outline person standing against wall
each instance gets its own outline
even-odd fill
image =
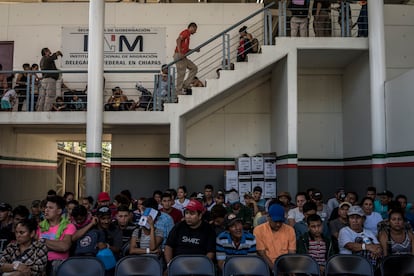
[[[174,61],[176,61],[177,73],[177,77],[176,88],[177,94],[191,94],[191,83],[196,75],[198,70],[197,66],[190,60],[185,56],[190,50],[189,48],[190,42],[190,36],[196,33],[197,29],[197,24],[193,22],[188,25],[187,29],[186,29],[181,32],[176,40],[176,46],[174,56]],[[186,73],[186,69],[189,69],[189,73],[187,78],[185,81],[184,78]]]
[[[56,97],[56,82],[59,78],[59,72],[48,72],[43,74],[42,84],[42,88],[39,97],[39,111],[49,111]],[[59,56],[63,56],[62,52],[58,51],[52,54],[49,48],[43,48],[41,51],[42,57],[40,61],[40,66],[41,70],[57,70],[56,66],[55,61]]]

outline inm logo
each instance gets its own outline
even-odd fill
[[[104,52],[117,53],[115,52],[121,53],[125,51],[131,52],[135,52],[136,47],[138,46],[138,52],[143,52],[143,36],[139,35],[133,37],[129,36],[121,35],[117,38],[117,36],[113,34],[104,36]],[[86,52],[88,51],[88,36],[86,33],[84,36],[84,43],[83,51]]]

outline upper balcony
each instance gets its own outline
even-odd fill
[[[217,80],[217,69],[229,70],[235,68],[235,74],[225,74],[225,77],[220,79],[220,83],[227,83],[229,87],[241,82],[248,76],[242,73],[246,66],[243,62],[237,62],[239,39],[238,29],[244,25],[249,25],[248,30],[254,37],[258,39],[261,46],[269,45],[269,49],[261,60],[275,62],[287,53],[282,51],[284,45],[297,45],[311,49],[367,49],[367,39],[356,39],[359,33],[366,30],[367,26],[356,24],[358,18],[367,19],[360,15],[361,8],[358,4],[332,5],[326,11],[332,14],[329,29],[319,29],[329,33],[329,37],[318,37],[313,22],[315,16],[311,16],[309,27],[309,37],[293,39],[289,36],[291,32],[291,25],[289,21],[292,11],[282,2],[276,9],[272,8],[265,12],[261,12],[250,18],[243,19],[221,33],[213,40],[197,45],[202,54],[192,53],[190,57],[199,67],[198,76],[201,81],[193,86],[208,86],[204,88],[195,88],[198,94],[200,89],[213,90],[212,98],[223,92],[221,86],[213,86]],[[177,108],[169,108],[164,112],[162,101],[169,105],[190,105],[201,104],[194,100],[190,100],[196,95],[177,96],[174,86],[174,81],[168,89],[167,96],[161,99],[156,92],[160,86],[159,82],[162,76],[158,70],[104,70],[104,90],[95,93],[102,93],[102,103],[103,121],[105,126],[120,125],[168,125],[173,117],[181,114],[176,113]],[[56,112],[42,110],[37,107],[39,92],[42,88],[36,77],[41,78],[41,71],[28,71],[14,70],[15,75],[24,75],[35,76],[27,79],[26,90],[19,96],[20,103],[16,102],[12,112],[0,112],[0,124],[25,126],[42,125],[46,127],[60,125],[86,127],[87,93],[91,93],[87,88],[87,70],[59,70],[64,78],[57,81],[56,96],[62,96],[66,109]],[[114,93],[114,87],[120,87],[125,98],[119,106],[115,108],[116,102],[110,102],[112,97],[118,97]],[[168,78],[175,79],[175,71],[174,64],[169,63],[170,68]],[[264,68],[256,68],[259,73]],[[317,59],[319,53],[312,57]],[[340,14],[347,15],[340,18]],[[187,111],[193,107],[186,107]],[[209,93],[199,92],[209,95]]]

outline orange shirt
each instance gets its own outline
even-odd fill
[[[278,231],[273,231],[270,226],[268,221],[255,227],[253,233],[256,238],[256,247],[257,251],[264,250],[267,257],[274,263],[277,258],[281,255],[286,254],[290,251],[296,251],[296,238],[294,228],[284,223]]]

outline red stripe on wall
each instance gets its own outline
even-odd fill
[[[387,167],[414,167],[414,162],[402,162],[398,163],[389,163],[388,162]]]
[[[199,169],[217,169],[234,170],[236,166],[232,165],[187,165],[179,163],[170,163],[170,167],[175,168],[180,168]]]
[[[86,167],[89,168],[100,168],[102,165],[102,163],[86,163]]]
[[[282,165],[276,165],[277,170],[278,169],[282,168],[283,169],[294,169],[298,168],[298,165],[296,164],[286,164]]]
[[[167,165],[111,165],[111,168],[127,168],[125,169],[131,168],[148,169],[166,168],[168,168],[171,166]]]

